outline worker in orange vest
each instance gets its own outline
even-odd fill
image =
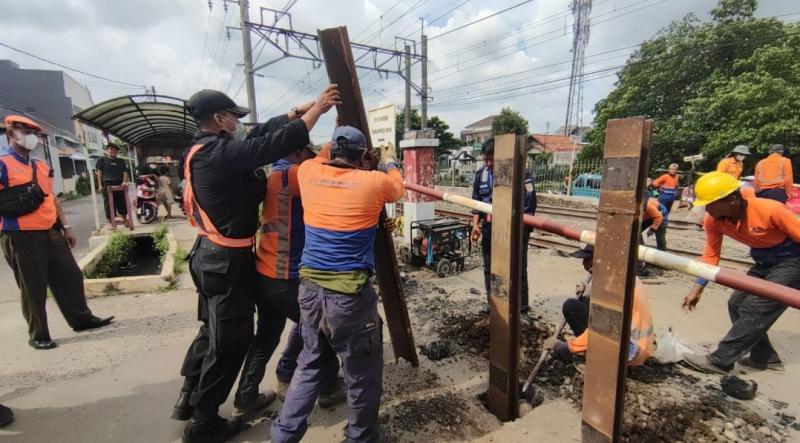
[[[49,289],[68,324],[76,331],[98,328],[110,324],[114,317],[99,318],[93,315],[87,305],[83,283],[83,275],[70,250],[77,242],[60,204],[55,197],[49,167],[45,161],[31,157],[31,153],[39,144],[41,126],[25,116],[9,115],[5,119],[9,149],[0,152],[0,246],[20,289],[22,310],[28,325],[30,346],[38,350],[52,349],[58,345],[51,339],[47,321],[46,304]]]
[[[585,296],[592,287],[587,287],[587,283],[583,283],[584,287],[582,299],[573,298],[566,300],[562,307],[563,314],[573,333],[575,338],[563,341],[554,336],[545,341],[544,347],[553,351],[554,355],[568,361],[572,354],[585,353],[588,347],[589,308],[590,304],[589,298]],[[628,366],[638,366],[642,364],[655,352],[656,343],[651,313],[648,301],[644,291],[644,287],[640,280],[636,278],[632,311],[631,330],[628,357]],[[592,270],[594,246],[588,245],[570,256],[582,259],[584,269],[591,274]]]
[[[219,416],[218,408],[227,398],[240,370],[253,334],[255,278],[254,238],[259,225],[258,206],[263,200],[265,187],[254,171],[309,144],[309,133],[322,114],[341,102],[336,85],[329,85],[316,101],[305,104],[252,129],[254,135],[243,140],[245,134],[239,119],[251,112],[220,91],[203,90],[196,93],[187,101],[187,109],[197,122],[200,131],[184,159],[185,188],[183,202],[190,223],[199,233],[190,255],[190,270],[199,294],[198,318],[202,324],[186,355],[181,373],[184,377],[184,384],[172,414],[175,418],[193,417],[183,431],[182,442],[189,443],[225,440],[242,429],[239,420],[229,421]],[[253,413],[266,406],[270,397],[259,395],[250,403],[236,406]]]
[[[768,157],[759,161],[755,167],[754,186],[757,197],[772,199],[785,204],[790,193],[793,187],[793,174],[791,160],[783,156],[784,152],[784,146],[779,144],[774,144],[770,148]]]
[[[677,196],[677,192],[679,183],[678,166],[675,162],[669,165],[667,173],[663,174],[654,180],[651,186],[658,190],[658,202],[662,204],[667,210],[668,214],[672,210],[672,206]]]
[[[717,171],[727,173],[731,175],[739,180],[743,172],[743,162],[746,156],[750,155],[749,147],[745,145],[737,145],[728,156],[722,159],[717,166]]]
[[[750,247],[750,254],[756,264],[746,274],[795,289],[800,289],[800,223],[786,206],[775,201],[746,195],[740,188],[740,182],[728,174],[715,171],[702,176],[696,184],[696,205],[706,207],[704,226],[706,234],[706,243],[701,261],[716,266],[719,262],[723,237],[728,236]],[[733,292],[728,302],[728,309],[732,326],[713,353],[705,355],[685,355],[684,360],[694,369],[705,372],[724,374],[733,369],[735,363],[757,369],[783,370],[783,365],[767,334],[770,328],[787,308],[785,304],[738,290]],[[708,281],[699,278],[683,301],[683,307],[691,311],[699,301]]]

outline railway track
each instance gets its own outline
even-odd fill
[[[558,250],[568,254],[581,248],[581,243],[553,235],[535,231],[531,237],[530,244],[537,247]],[[719,265],[731,269],[742,270],[746,270],[753,265],[752,261],[745,259],[723,256],[720,261]],[[465,212],[436,209],[436,214],[442,216],[464,219],[471,219],[471,214]],[[700,257],[693,251],[675,248],[668,248],[667,252],[693,259],[697,259]],[[573,209],[565,210],[562,208],[554,208],[561,212],[565,212],[567,217],[572,217]],[[586,213],[594,214],[594,211],[582,210],[577,210]],[[402,208],[398,204],[398,214],[402,215]],[[549,214],[545,210],[540,213]],[[541,210],[537,207],[537,214]]]

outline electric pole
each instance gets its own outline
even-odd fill
[[[423,34],[421,37],[422,64],[421,69],[421,111],[421,129],[427,129],[427,102],[428,98],[427,65],[427,36]]]
[[[405,119],[404,124],[404,131],[407,132],[411,130],[411,81],[410,77],[411,73],[411,67],[410,46],[405,44],[405,80],[406,78],[405,87],[405,106],[404,115]]]
[[[257,123],[258,119],[256,107],[256,103],[254,82],[253,67],[252,52],[250,34],[250,28],[245,24],[249,22],[249,0],[239,0],[240,18],[240,24],[242,36],[243,53],[244,57],[244,71],[248,104],[251,111],[249,115],[249,121],[252,123]]]

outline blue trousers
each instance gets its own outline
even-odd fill
[[[271,427],[271,438],[273,443],[290,442],[300,442],[308,427],[307,417],[311,414],[317,398],[323,387],[338,375],[337,355],[341,362],[347,388],[348,420],[344,435],[354,442],[373,442],[378,439],[377,426],[378,411],[382,394],[383,356],[382,335],[382,322],[377,309],[377,296],[371,286],[365,285],[358,294],[344,294],[323,288],[308,280],[301,279],[298,299],[301,313],[300,327],[304,346],[297,361],[298,365],[279,416]]]
[[[787,202],[788,197],[785,188],[774,188],[762,190],[757,193],[757,197],[771,199],[779,202],[783,204]]]

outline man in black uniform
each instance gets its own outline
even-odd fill
[[[253,334],[254,295],[255,289],[254,237],[259,225],[258,207],[264,196],[265,185],[254,172],[257,168],[284,157],[309,143],[309,133],[321,115],[340,102],[340,95],[335,85],[329,85],[316,101],[291,110],[288,114],[276,117],[252,130],[253,136],[241,142],[233,137],[242,133],[238,119],[250,113],[249,109],[238,106],[221,91],[203,90],[193,95],[187,103],[188,110],[198,123],[200,131],[185,157],[184,166],[185,181],[184,204],[190,223],[198,230],[198,238],[190,254],[190,270],[199,294],[199,319],[203,324],[188,351],[181,372],[185,381],[173,413],[174,418],[185,418],[191,411],[192,419],[183,432],[183,442],[214,442],[223,441],[238,431],[239,424],[230,422],[218,416],[218,408],[227,398],[239,372]],[[255,409],[263,404],[253,404]]]
[[[107,220],[111,222],[110,206],[107,189],[108,186],[115,186],[128,183],[129,177],[127,167],[124,160],[118,158],[119,147],[113,143],[107,144],[107,156],[98,159],[96,166],[98,191],[102,193],[104,201],[104,207]],[[114,191],[114,198],[115,212],[124,218],[127,217],[127,208],[125,204],[125,195],[123,191]]]

